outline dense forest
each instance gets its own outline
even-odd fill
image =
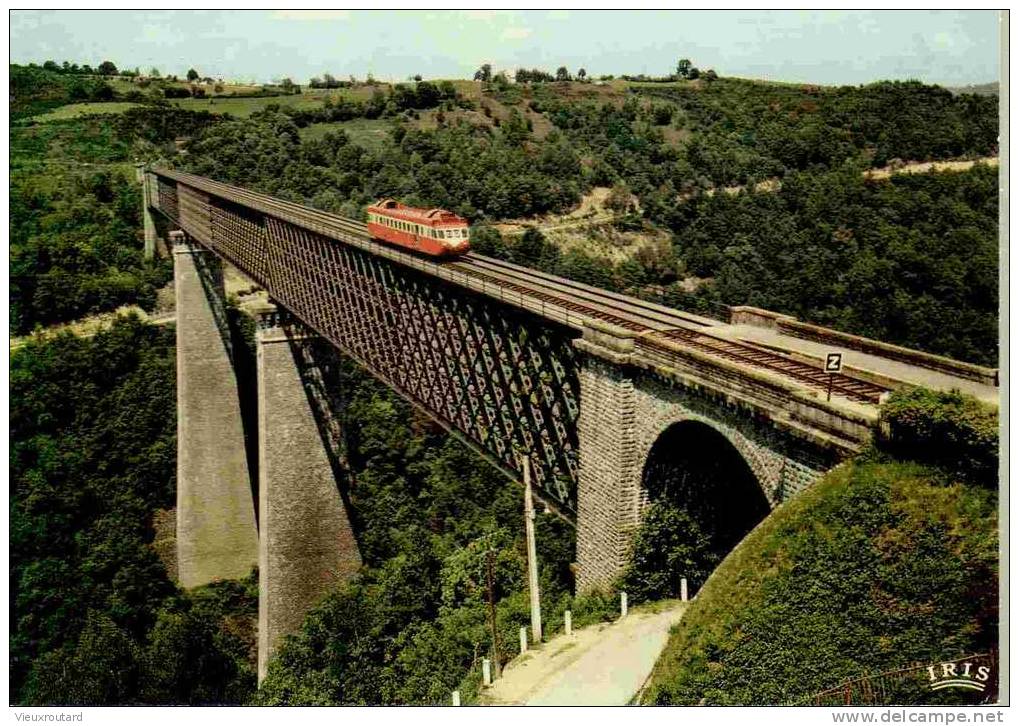
[[[11,355],[11,570],[11,701],[30,704],[199,703],[239,702],[255,686],[246,640],[238,629],[245,613],[250,620],[257,608],[257,581],[222,583],[184,593],[174,583],[152,546],[154,514],[174,505],[176,451],[174,333],[127,317],[89,340],[66,333],[49,340],[31,341]]]
[[[170,260],[142,260],[141,197],[131,160],[171,153],[174,138],[219,121],[215,116],[172,109],[134,108],[115,118],[78,119],[11,128],[10,230],[11,330],[15,334],[132,304],[151,310],[158,290],[173,277]]]
[[[17,332],[28,332],[38,325],[44,326],[81,317],[85,314],[112,310],[123,304],[134,303],[150,309],[155,302],[156,290],[171,278],[172,271],[168,260],[147,264],[141,259],[138,229],[141,223],[141,204],[133,173],[116,170],[72,171],[50,166],[40,173],[12,174],[11,195],[11,328]]]
[[[310,109],[269,104],[245,119],[148,104],[116,114],[11,126],[11,332],[22,333],[134,302],[148,309],[172,272],[167,261],[142,261],[139,192],[131,162],[160,162],[355,217],[378,196],[452,209],[473,220],[476,250],[601,286],[713,314],[723,304],[755,304],[858,333],[983,363],[997,361],[997,177],[991,169],[867,180],[860,171],[897,159],[922,160],[996,153],[997,101],[908,82],[829,89],[716,79],[705,82],[615,86],[545,82],[532,85],[487,81],[478,100],[444,84],[423,82],[381,89],[365,101],[332,101]],[[255,578],[182,592],[154,550],[155,518],[174,504],[174,359],[172,331],[125,319],[90,339],[62,335],[28,342],[11,356],[11,699],[19,703],[439,703],[458,687],[468,701],[478,689],[478,663],[490,650],[483,565],[493,552],[502,658],[514,655],[516,629],[526,622],[520,489],[351,364],[343,365],[344,427],[349,433],[349,489],[365,568],[355,581],[325,598],[276,658],[261,689],[255,690],[252,656]],[[613,187],[622,203],[612,229],[668,231],[669,245],[613,262],[580,249],[561,250],[534,227],[517,236],[499,234],[492,222],[567,211],[595,187]],[[538,516],[546,626],[554,629],[568,606],[578,627],[616,612],[608,596],[572,597],[573,532],[554,515]],[[626,581],[639,600],[667,595],[653,576],[664,553],[703,565],[699,580],[718,562],[696,531],[676,539],[686,513],[654,507]],[[80,98],[104,99],[88,76],[36,69],[11,75],[22,117]],[[385,125],[385,144],[361,144],[344,124],[366,120]],[[779,177],[778,191],[753,191],[753,183]],[[711,192],[733,182],[748,185],[737,194]],[[699,687],[660,691],[685,699]],[[310,125],[330,127],[325,134],[305,135]],[[252,349],[238,345],[250,368]],[[990,506],[980,494],[973,511]]]

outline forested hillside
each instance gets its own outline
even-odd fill
[[[157,291],[173,277],[170,260],[142,260],[141,197],[132,161],[173,153],[173,139],[219,120],[209,114],[154,108],[137,108],[112,118],[97,117],[11,127],[10,223],[11,331],[25,334],[37,327],[70,321],[89,314],[110,311],[129,303],[151,310]]]
[[[64,334],[49,341],[30,342],[13,354],[11,364],[11,702],[28,704],[217,703],[243,701],[255,685],[245,637],[237,629],[258,610],[256,581],[213,585],[186,593],[176,587],[152,546],[154,512],[174,506],[176,445],[174,332],[125,318],[91,340]]]
[[[479,223],[565,211],[594,186],[616,186],[636,201],[612,224],[620,229],[665,228],[673,234],[671,248],[651,247],[617,265],[577,248],[564,254],[532,238],[503,242],[483,232],[478,251],[503,255],[570,277],[710,313],[722,303],[759,305],[837,328],[992,366],[997,358],[997,176],[990,168],[868,181],[860,172],[892,157],[931,159],[995,151],[997,106],[995,97],[961,96],[913,83],[889,83],[855,89],[810,89],[721,80],[700,87],[634,87],[627,96],[583,87],[572,96],[549,83],[525,89],[491,87],[491,101],[507,109],[505,120],[492,127],[464,115],[426,130],[407,114],[392,117],[388,144],[374,149],[354,142],[337,121],[335,131],[302,140],[300,126],[310,121],[305,113],[279,107],[208,128],[194,137],[183,165],[195,172],[356,217],[374,199],[391,196],[419,206],[445,206]],[[704,194],[712,184],[752,182],[770,175],[783,177],[779,192]],[[796,143],[817,151],[821,142],[836,145],[819,155],[787,155]],[[541,137],[532,131],[537,111],[555,125]],[[337,119],[365,112],[366,105],[351,103]],[[547,250],[537,254],[513,246],[537,244]],[[681,131],[685,141],[666,140],[667,131]]]

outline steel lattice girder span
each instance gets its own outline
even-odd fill
[[[528,451],[534,480],[547,500],[568,517],[576,517],[577,498],[579,386],[577,354],[572,343],[577,330],[485,295],[479,294],[402,263],[405,253],[375,254],[364,249],[367,241],[328,226],[326,215],[204,180],[200,187],[180,181],[185,175],[150,174],[148,204],[166,216],[197,242],[216,253],[266,289],[274,301],[447,428],[459,433],[507,472],[520,475],[519,454]]]

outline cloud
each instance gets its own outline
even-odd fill
[[[350,11],[346,10],[333,10],[321,9],[299,10],[276,10],[270,15],[274,19],[282,20],[313,21],[346,20],[350,18]]]
[[[505,28],[500,37],[504,40],[520,40],[525,39],[530,36],[534,31],[530,28],[515,26]]]

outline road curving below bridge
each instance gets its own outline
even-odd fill
[[[678,601],[665,601],[642,608],[632,609],[628,615],[611,623],[601,623],[577,630],[571,635],[562,634],[516,658],[505,667],[501,678],[481,693],[480,702],[484,705],[580,706],[628,705],[642,688],[667,641],[671,627],[679,621],[687,605]]]

